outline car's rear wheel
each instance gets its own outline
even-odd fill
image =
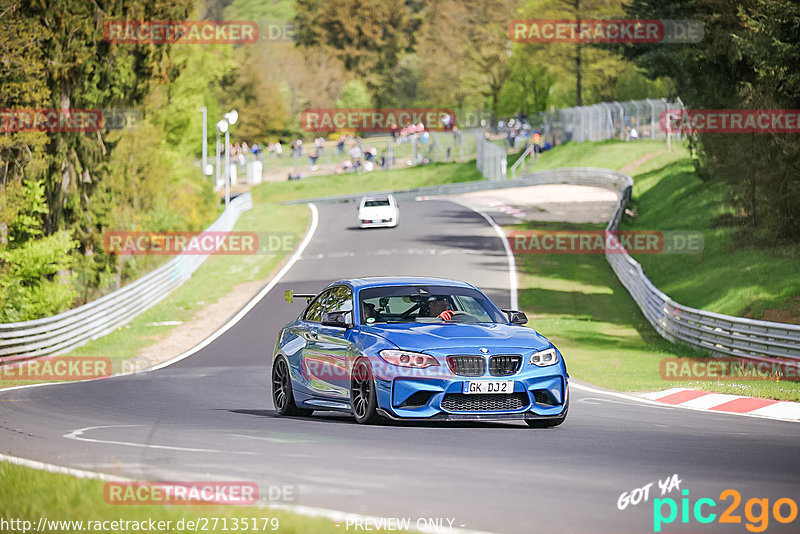
[[[296,415],[297,416],[305,416],[313,414],[313,410],[301,408],[297,407],[294,399],[291,380],[288,363],[284,357],[279,357],[273,362],[272,377],[272,386],[273,402],[276,410],[279,415],[286,416]]]
[[[525,421],[529,427],[536,428],[549,428],[557,426],[563,423],[566,419],[569,408],[569,399],[567,399],[566,405],[564,410],[560,416],[554,418],[540,419],[526,419]]]
[[[365,359],[360,359],[354,364],[351,377],[351,405],[356,421],[361,424],[373,424],[379,422],[381,419],[377,412],[377,394],[375,388],[375,383],[369,362]]]

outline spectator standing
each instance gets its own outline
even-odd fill
[[[313,148],[309,153],[309,159],[310,169],[313,171],[317,170],[318,168],[316,164],[319,155],[316,148]]]

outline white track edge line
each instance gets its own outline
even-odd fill
[[[302,241],[288,261],[261,291],[254,297],[227,322],[202,341],[190,349],[175,357],[145,369],[116,374],[107,377],[86,379],[82,380],[19,385],[7,388],[0,389],[0,394],[15,390],[46,386],[55,386],[73,383],[87,382],[144,373],[162,369],[189,357],[206,347],[234,326],[268,294],[270,290],[274,288],[300,258],[312,239],[317,229],[319,221],[318,209],[314,203],[306,204],[311,211],[312,217],[311,223]]]
[[[504,248],[507,258],[509,274],[510,308],[516,310],[518,309],[518,283],[515,259],[512,252],[506,235],[500,226],[487,214],[483,210],[471,206],[458,199],[448,198],[442,198],[442,200],[447,200],[465,207],[482,216],[489,224],[503,243]]]
[[[80,469],[61,466],[54,464],[31,460],[10,455],[0,454],[0,462],[7,462],[11,464],[56,474],[66,475],[81,479],[98,480],[106,482],[135,482],[135,479]],[[260,508],[267,508],[284,511],[307,517],[319,517],[335,521],[345,521],[349,519],[359,519],[364,520],[369,519],[375,522],[385,518],[323,508],[300,505],[287,505],[263,503],[253,505]],[[439,532],[449,534],[490,534],[483,531],[456,528],[450,529],[441,529],[428,530],[424,532]]]

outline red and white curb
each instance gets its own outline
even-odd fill
[[[641,397],[665,404],[702,410],[726,413],[744,414],[786,420],[800,421],[800,403],[750,397],[728,394],[722,394],[687,388],[674,388],[663,391],[642,394]]]

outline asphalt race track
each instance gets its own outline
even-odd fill
[[[596,532],[600,533],[653,532],[652,501],[661,495],[657,481],[677,473],[692,503],[704,497],[718,501],[717,515],[728,507],[718,497],[727,487],[739,490],[743,498],[797,498],[800,463],[800,426],[793,423],[664,407],[573,388],[569,418],[556,429],[532,430],[522,423],[359,426],[348,416],[319,413],[310,418],[277,418],[273,410],[268,378],[270,358],[278,329],[301,311],[302,299],[290,305],[283,300],[283,290],[315,291],[334,279],[367,275],[427,275],[464,279],[483,289],[504,308],[510,302],[508,264],[501,240],[482,216],[456,203],[436,200],[401,203],[401,224],[395,229],[356,230],[354,204],[320,205],[320,225],[309,247],[280,283],[235,326],[196,354],[161,370],[105,380],[13,390],[0,394],[0,452],[55,464],[144,479],[169,481],[226,479],[258,482],[263,496],[273,485],[289,485],[296,490],[296,504],[384,517],[455,518],[455,527],[498,532]],[[740,524],[670,524],[662,532],[746,532],[743,505],[739,505]],[[648,502],[617,510],[619,495],[654,482]],[[793,532],[798,524],[782,525],[771,518],[767,532]],[[668,495],[678,501],[682,497],[676,489]]]

